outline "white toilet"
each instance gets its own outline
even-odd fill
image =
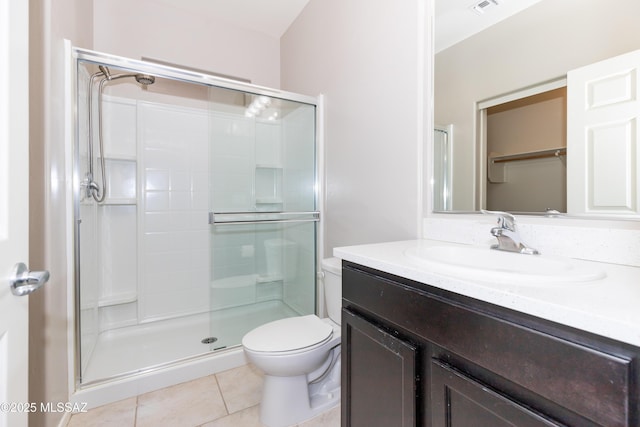
[[[314,416],[336,405],[340,400],[340,344],[341,332],[340,323],[342,290],[341,289],[341,260],[333,257],[322,261],[324,290],[326,306],[329,317],[324,319],[311,315],[288,318],[275,321],[262,325],[246,334],[242,341],[247,358],[265,374],[260,412],[261,422],[269,427],[283,427],[297,424]]]

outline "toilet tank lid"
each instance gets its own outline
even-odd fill
[[[330,272],[337,275],[342,275],[342,259],[335,257],[327,258],[322,260],[322,269]]]
[[[261,352],[285,352],[302,349],[316,345],[330,338],[334,330],[331,325],[323,321],[315,315],[308,315],[282,319],[267,323],[256,328],[245,335],[242,340],[243,346],[251,350]]]

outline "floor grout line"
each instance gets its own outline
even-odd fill
[[[225,415],[227,416],[231,415],[226,399],[219,381],[218,378],[217,374],[213,374],[217,386],[225,408],[227,414]]]

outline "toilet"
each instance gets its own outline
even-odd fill
[[[287,318],[261,325],[243,336],[242,344],[248,360],[265,373],[262,398],[260,408],[260,421],[268,427],[284,427],[297,424],[333,407],[340,402],[340,346],[341,332],[340,323],[342,290],[341,289],[341,259],[329,258],[322,261],[323,278],[325,299],[328,318],[322,319],[315,315],[310,315]]]

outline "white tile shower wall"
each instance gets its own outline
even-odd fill
[[[517,218],[520,235],[527,244],[538,249],[543,253],[595,261],[635,266],[640,266],[640,228],[635,221],[596,220],[567,218],[544,218],[521,216]],[[496,240],[489,234],[491,228],[495,226],[495,219],[489,216],[469,215],[456,215],[431,216],[424,219],[424,238],[443,241],[488,246]]]
[[[136,325],[138,323],[137,316],[137,303],[135,302],[123,303],[100,307],[99,312],[101,332],[123,327]]]
[[[254,119],[244,117],[243,109],[234,114],[227,114],[220,112],[212,112],[210,119],[210,134],[212,143],[211,160],[211,178],[213,199],[212,204],[216,212],[241,212],[254,210],[254,173],[256,161],[255,152],[255,132]]]
[[[137,271],[136,260],[137,256],[136,221],[136,205],[102,205],[100,211],[101,232],[100,243],[100,273],[102,281],[100,288],[100,304],[104,305],[113,302],[135,298],[137,283]]]
[[[214,145],[211,153],[213,198],[212,205],[215,212],[246,212],[265,210],[282,210],[281,196],[282,168],[281,124],[279,120],[271,121],[245,117],[244,107],[232,107],[225,105],[211,113],[211,139]],[[269,275],[266,263],[265,241],[282,237],[281,227],[275,225],[228,225],[216,227],[212,240],[212,274],[216,288],[212,298],[212,307],[247,304],[278,299],[282,299],[282,281]],[[232,284],[236,289],[228,288]]]
[[[98,205],[99,237],[97,241],[99,253],[99,277],[100,283],[98,316],[101,331],[137,323],[137,312],[132,304],[137,298],[137,212],[136,199],[137,191],[136,134],[137,110],[135,101],[106,95],[103,99],[103,132],[107,186],[105,203]]]
[[[276,121],[267,121],[259,119],[255,119],[255,135],[256,133],[255,149],[256,165],[277,166],[281,166],[281,149],[280,145],[281,137],[281,127],[280,120]]]
[[[137,323],[137,311],[135,305],[137,297],[137,238],[136,205],[101,205],[99,209],[101,229],[100,240],[100,260],[99,264],[100,278],[99,307],[98,311],[100,332]]]
[[[98,220],[97,205],[92,202],[86,201],[80,203],[80,217],[82,218],[80,240],[82,267],[80,271],[80,281],[82,285],[80,318],[82,326],[81,349],[83,355],[91,354],[95,346],[100,328],[98,313],[99,288],[98,263]],[[88,361],[88,357],[82,357],[82,370],[86,368]]]
[[[282,118],[284,148],[283,146],[284,181],[283,195],[285,193],[284,206],[287,211],[309,211],[318,208],[311,205],[309,194],[315,190],[314,176],[305,165],[315,164],[315,151],[309,149],[309,129],[313,129],[314,114],[310,114],[309,109],[313,110],[313,106],[301,107]],[[316,290],[312,283],[304,287],[305,277],[315,277],[316,266],[314,227],[308,223],[304,223],[299,226],[289,227],[284,234],[284,239],[295,242],[298,253],[293,280],[284,281],[284,301],[290,306],[300,313],[314,313],[315,294]],[[284,258],[284,270],[291,268],[288,264],[292,260]]]
[[[141,180],[141,236],[139,295],[139,317],[141,322],[207,311],[209,296],[209,228],[207,216],[209,206],[208,189],[208,116],[205,110],[146,102],[138,102],[138,136],[141,153],[139,161]]]
[[[283,151],[284,175],[285,175],[283,192],[286,196],[284,201],[286,211],[308,211],[317,208],[309,205],[312,200],[309,195],[315,193],[316,189],[315,177],[308,165],[316,164],[315,160],[316,150],[308,149],[313,141],[310,141],[310,129],[314,129],[315,115],[315,110],[313,106],[299,106],[296,110],[283,117],[282,122],[284,147]]]
[[[288,227],[284,233],[285,240],[295,243],[294,249],[298,254],[294,257],[289,256],[283,259],[283,270],[291,272],[285,278],[283,286],[283,298],[284,302],[299,313],[306,314],[315,312],[315,302],[316,288],[313,282],[316,276],[316,254],[313,246],[315,242],[315,232],[312,223],[300,223],[299,225]],[[295,265],[290,264],[295,261]]]
[[[117,200],[122,203],[135,203],[136,193],[136,160],[127,160],[110,158],[105,160],[106,177],[107,187],[106,197],[113,201]]]
[[[104,120],[103,135],[105,146],[106,157],[112,158],[135,159],[137,154],[136,133],[137,109],[135,100],[114,97],[107,95],[103,95],[103,116]]]
[[[255,227],[251,225],[226,225],[224,226],[216,226],[216,232],[212,239],[212,277],[216,280],[231,277],[246,276],[256,273],[256,263],[260,256],[261,248],[256,244],[255,231]]]
[[[88,364],[88,357],[93,351],[97,342],[99,330],[98,305],[99,289],[97,260],[98,256],[98,230],[97,205],[91,200],[86,200],[85,195],[81,192],[79,206],[79,214],[81,219],[79,239],[81,250],[78,255],[82,261],[82,267],[80,271],[80,282],[82,286],[79,315],[82,326],[80,346],[83,357],[80,362],[83,373]],[[88,158],[88,149],[87,144],[79,144],[78,153],[82,174],[86,173],[86,166]],[[89,84],[82,84],[79,88],[79,111],[87,111],[88,99],[86,88]],[[87,141],[89,132],[87,120],[80,120],[78,128],[78,141]],[[78,78],[82,81],[88,83],[89,74],[80,66]]]
[[[255,148],[255,209],[259,211],[267,211],[271,210],[279,211],[283,210],[282,199],[283,195],[282,186],[283,181],[282,154],[282,127],[281,120],[266,120],[257,118],[254,120],[255,130],[255,140],[254,144]]]
[[[215,212],[240,212],[253,211],[255,207],[255,182],[254,177],[256,160],[255,143],[255,128],[254,119],[244,117],[244,107],[237,107],[237,111],[229,113],[217,111],[232,108],[224,105],[218,106],[214,105],[210,114],[210,135],[212,143],[211,158],[212,207]],[[256,272],[255,264],[258,250],[253,226],[247,225],[216,226],[216,232],[212,239],[212,256],[211,273],[214,280],[252,274]]]

